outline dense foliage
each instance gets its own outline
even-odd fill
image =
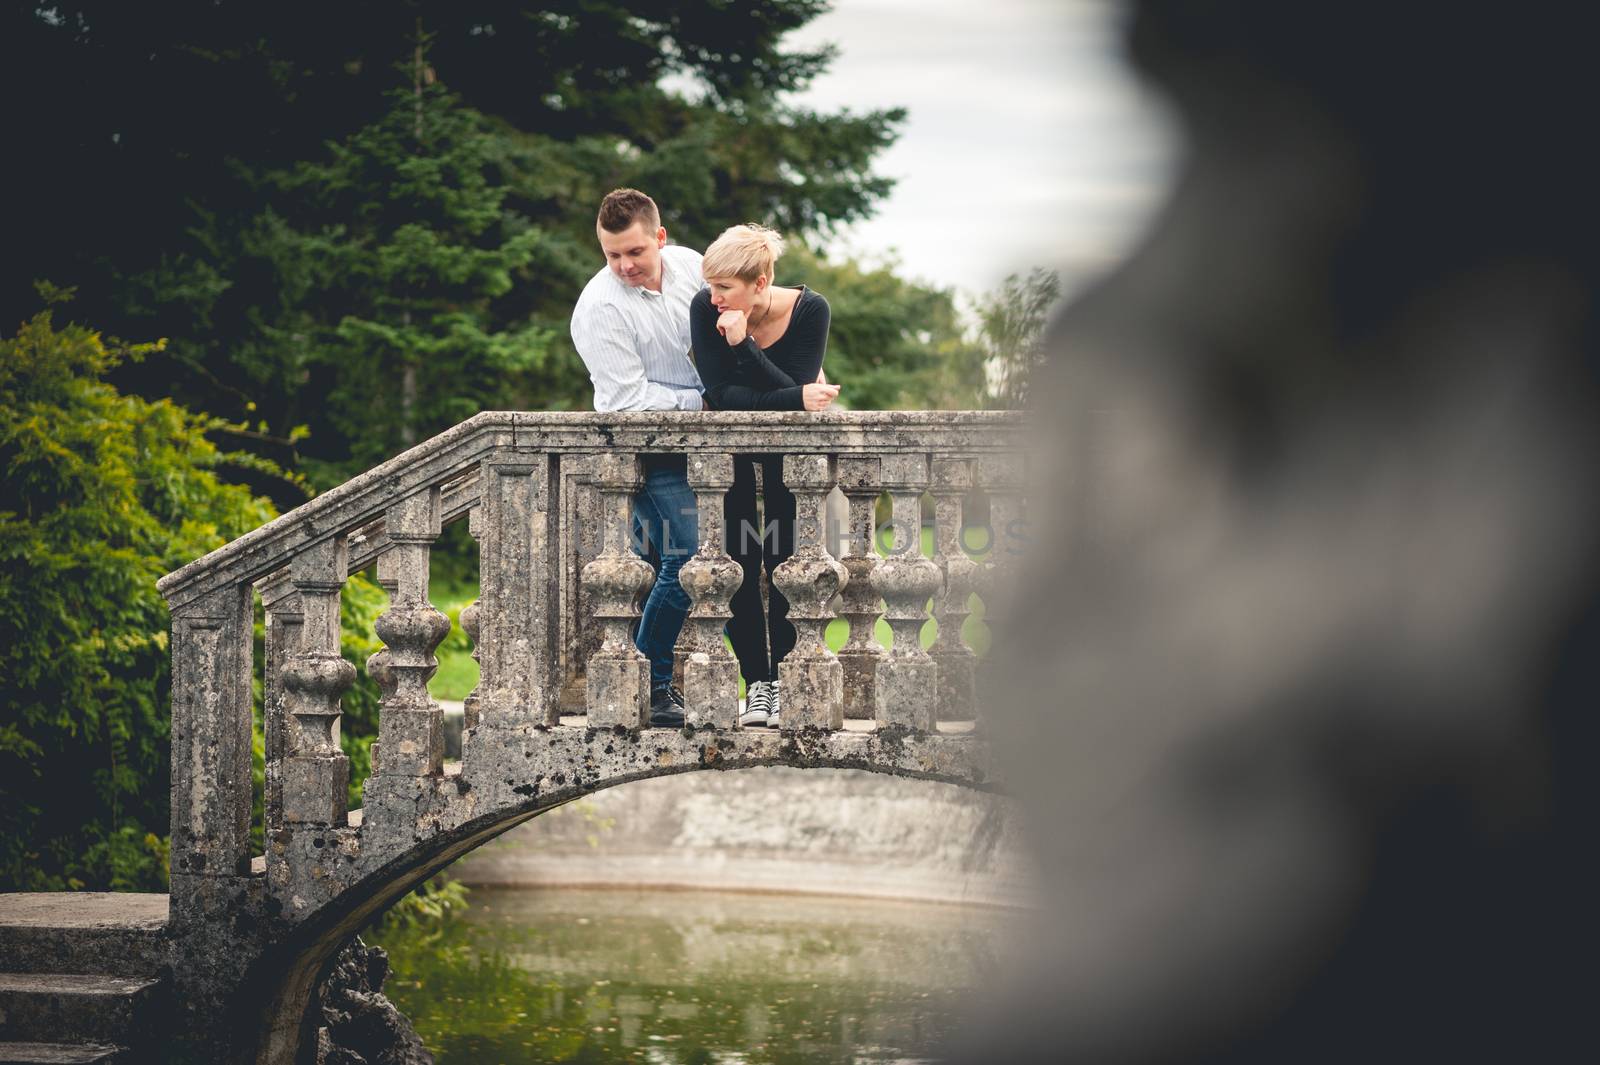
[[[0,369],[0,565],[0,887],[154,887],[163,879],[167,811],[168,620],[154,580],[345,477],[484,408],[586,408],[589,382],[567,334],[571,303],[599,264],[593,211],[607,189],[634,184],[658,197],[672,239],[701,248],[731,222],[762,220],[798,239],[779,276],[823,291],[835,310],[828,367],[850,407],[969,406],[982,384],[982,353],[964,338],[951,293],[817,253],[838,226],[866,216],[891,186],[871,169],[905,117],[901,111],[814,113],[789,100],[828,64],[829,50],[789,48],[784,37],[825,9],[825,0],[693,0],[636,9],[602,0],[531,5],[502,0],[358,0],[337,4],[183,0],[151,6],[108,0],[69,0],[0,8],[0,92],[15,101],[7,133],[26,162],[7,171],[16,211],[0,259]],[[345,700],[343,739],[352,759],[354,803],[376,725],[376,690],[364,674]],[[357,577],[343,596],[345,655],[364,666],[383,592]],[[114,335],[169,337],[158,344],[124,345],[36,310],[39,277],[76,287],[75,317]]]
[[[1036,268],[1025,278],[1010,274],[997,290],[984,296],[977,304],[978,336],[985,374],[982,396],[986,406],[1007,409],[1022,408],[1027,402],[1031,375],[1043,361],[1045,329],[1052,309],[1060,297],[1060,281],[1056,271]]]
[[[462,421],[501,398],[503,381],[537,373],[548,360],[551,330],[530,322],[525,313],[504,314],[495,304],[515,287],[515,276],[547,253],[544,234],[504,208],[509,188],[494,178],[496,144],[484,118],[436,85],[391,93],[391,108],[378,122],[327,148],[326,156],[265,174],[262,207],[242,227],[242,252],[272,283],[278,302],[232,357],[257,391],[286,401],[284,423],[312,422],[312,439],[338,443],[338,454],[360,468],[375,465],[430,432]]]
[[[122,361],[148,357],[160,344],[121,344],[79,324],[57,327],[53,308],[24,322],[14,337],[0,338],[0,467],[8,490],[0,521],[0,890],[156,889],[166,880],[170,697],[169,618],[154,584],[159,577],[276,516],[271,503],[221,476],[231,466],[284,478],[254,455],[219,450],[206,435],[228,426],[171,403],[121,395],[102,378]],[[377,690],[364,672],[345,700],[343,743],[352,760],[352,802],[357,804],[377,723]],[[343,653],[359,666],[378,646],[372,623],[386,603],[381,588],[355,576],[342,597]],[[45,287],[52,301],[66,295]]]
[[[825,366],[830,381],[841,386],[839,405],[848,409],[969,408],[984,385],[983,351],[966,336],[950,292],[903,279],[887,266],[867,267],[852,261],[832,262],[801,247],[793,247],[779,262],[776,271],[780,285],[806,284],[829,300],[831,323]]]
[[[12,889],[79,887],[151,888],[165,876],[168,733],[168,618],[154,586],[158,577],[272,517],[269,503],[219,479],[216,468],[230,460],[204,437],[216,423],[173,404],[122,396],[101,379],[122,359],[147,357],[158,345],[119,345],[78,324],[58,328],[46,309],[0,343],[0,460],[9,499],[0,514],[0,682],[5,698],[0,726],[0,884]]]
[[[637,8],[579,0],[537,6],[488,0],[320,5],[177,2],[154,12],[104,0],[79,0],[0,15],[0,33],[15,53],[0,69],[33,99],[16,134],[33,147],[20,194],[33,206],[14,231],[0,281],[0,309],[38,275],[78,284],[99,298],[84,311],[111,330],[169,336],[167,348],[117,377],[123,387],[251,423],[237,443],[307,472],[324,487],[485,407],[558,408],[588,406],[588,381],[566,327],[575,296],[600,263],[593,236],[594,209],[605,190],[630,183],[656,195],[673,240],[701,248],[730,223],[759,219],[814,243],[872,209],[892,183],[871,173],[874,157],[895,138],[902,111],[815,113],[787,102],[828,64],[830,51],[787,48],[784,36],[823,10],[823,0],[702,0]],[[826,293],[839,310],[855,304],[857,343],[846,346],[855,407],[962,402],[931,366],[958,337],[951,296],[846,264],[829,275]]]

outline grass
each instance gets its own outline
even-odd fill
[[[471,656],[471,643],[460,626],[460,611],[478,596],[477,584],[461,583],[430,588],[430,599],[435,607],[445,613],[451,621],[452,629],[435,653],[440,667],[429,684],[430,693],[437,699],[461,702],[479,681],[479,665]]]
[[[459,612],[478,596],[476,582],[440,583],[430,589],[430,600],[451,619],[452,629],[437,651],[439,670],[429,684],[430,693],[437,699],[461,702],[479,681],[479,666],[471,657],[471,644],[460,627]],[[983,622],[984,606],[975,594],[968,600],[972,613],[964,622],[962,632],[966,644],[979,656],[986,655],[990,645],[989,630]],[[848,639],[849,624],[844,618],[834,618],[827,626],[824,639],[831,650],[837,651]],[[938,622],[930,617],[919,633],[922,648],[929,648],[937,638]],[[887,622],[880,617],[875,624],[875,639],[886,649],[892,645],[892,631]],[[933,552],[933,532],[924,526],[921,538],[922,554],[930,557]],[[879,533],[880,554],[887,554],[893,541],[888,528]],[[987,554],[985,550],[972,553],[974,559],[980,560]]]

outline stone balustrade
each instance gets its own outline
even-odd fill
[[[1008,569],[1003,544],[979,562],[962,549],[969,528],[1019,516],[1018,415],[974,412],[618,413],[490,413],[481,414],[168,576],[160,584],[173,616],[173,888],[175,909],[196,878],[261,876],[289,910],[312,911],[381,851],[371,836],[381,822],[389,850],[489,815],[489,795],[515,797],[568,778],[552,761],[527,781],[506,766],[508,749],[534,763],[538,747],[591,743],[598,730],[662,735],[656,765],[666,766],[666,744],[683,744],[708,764],[733,753],[750,764],[778,761],[787,736],[841,764],[852,764],[862,731],[901,736],[878,769],[945,774],[974,781],[983,684],[961,633],[971,594]],[[785,481],[798,499],[797,550],[771,577],[788,599],[799,642],[782,664],[782,733],[738,728],[738,669],[721,636],[742,573],[724,548],[723,497],[732,485],[734,454],[782,453]],[[680,577],[694,604],[680,641],[688,720],[684,735],[648,728],[648,671],[629,634],[653,575],[630,545],[630,509],[644,455],[682,453],[699,506],[701,543]],[[444,525],[467,517],[479,552],[481,597],[461,615],[482,675],[467,704],[462,764],[443,763],[440,708],[426,689],[450,623],[428,602],[429,554]],[[339,742],[341,697],[357,675],[339,651],[339,595],[347,576],[374,564],[391,601],[375,628],[385,647],[366,664],[381,693],[379,731],[361,811],[346,810],[350,768]],[[252,591],[259,591],[264,617],[265,859],[251,854]],[[824,501],[837,486],[849,502],[842,559],[829,554]],[[893,501],[892,542],[885,542],[873,516],[883,492]],[[837,656],[825,643],[827,625],[842,616],[852,632]],[[924,494],[933,513],[933,552],[923,554]],[[918,636],[931,615],[941,624],[931,655]],[[872,637],[880,615],[895,633],[887,652]],[[571,779],[603,774],[574,753]]]

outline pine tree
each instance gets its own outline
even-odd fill
[[[223,453],[205,438],[216,420],[164,403],[120,395],[101,379],[123,359],[148,357],[159,345],[122,345],[78,324],[58,328],[48,308],[24,323],[13,338],[0,338],[0,462],[8,500],[0,511],[0,880],[0,890],[79,888],[155,889],[164,885],[167,824],[168,618],[154,582],[164,573],[272,518],[271,504],[218,477],[221,466],[252,459]],[[53,303],[68,294],[45,288]]]
[[[390,110],[371,125],[328,147],[324,157],[265,175],[266,206],[244,230],[242,253],[278,294],[277,306],[257,308],[257,327],[234,361],[258,374],[258,387],[286,405],[273,414],[277,425],[308,423],[313,455],[361,466],[372,464],[505,398],[505,385],[548,362],[552,329],[501,303],[536,257],[545,236],[506,204],[508,193],[489,121],[433,80],[419,43],[411,85],[389,92]]]
[[[824,0],[696,0],[637,9],[572,0],[534,6],[493,0],[353,0],[333,6],[176,0],[154,12],[107,0],[70,0],[0,12],[0,36],[12,49],[0,86],[33,102],[17,116],[30,163],[12,175],[30,208],[8,234],[8,255],[0,265],[0,309],[30,298],[32,276],[61,278],[96,296],[83,312],[118,332],[168,335],[168,348],[117,376],[125,387],[253,422],[251,444],[292,463],[300,451],[345,469],[482,405],[558,407],[587,403],[587,380],[567,338],[567,315],[584,281],[599,265],[591,226],[599,198],[619,184],[646,188],[661,202],[676,240],[701,248],[729,223],[758,218],[803,238],[864,216],[891,186],[871,168],[905,116],[897,110],[822,115],[785,102],[828,64],[829,50],[789,48],[784,36],[825,10]],[[403,432],[376,431],[374,409],[406,410]],[[407,186],[415,202],[389,194],[389,181]],[[398,97],[392,64],[407,62]],[[313,431],[304,443],[290,438],[301,423]]]

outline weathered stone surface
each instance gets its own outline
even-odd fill
[[[782,691],[781,729],[840,729],[843,724],[843,671],[837,658],[825,644],[824,626],[833,616],[830,603],[848,580],[845,568],[828,553],[822,519],[823,500],[835,483],[835,470],[830,455],[784,455],[783,462],[784,481],[797,498],[796,550],[792,557],[773,570],[772,580],[790,602],[789,618],[798,632],[795,647],[778,667]]]
[[[627,542],[631,523],[631,499],[643,480],[636,455],[608,454],[601,459],[599,481],[604,499],[604,549],[602,554],[583,568],[583,583],[590,589],[595,613],[605,627],[604,641],[588,662],[586,706],[591,723],[601,727],[619,726],[637,729],[647,722],[649,711],[649,663],[633,644],[629,629],[639,614],[639,600],[654,579],[649,564],[632,553]]]
[[[878,456],[841,456],[837,462],[838,486],[848,501],[848,552],[839,560],[846,570],[846,582],[837,599],[836,612],[850,623],[848,639],[836,654],[840,663],[844,695],[844,718],[872,719],[875,712],[874,688],[876,671],[884,650],[876,639],[876,621],[880,613],[880,597],[870,580],[880,560],[876,548],[875,506],[881,491],[881,465]]]
[[[229,1010],[252,964],[260,958],[281,926],[275,919],[278,907],[270,902],[264,879],[258,876],[215,877],[193,876],[174,872],[171,881],[169,934],[171,939],[169,1038],[162,1040],[166,1060],[183,1065],[239,1060],[265,1034],[257,1031],[239,1032]]]
[[[157,584],[173,609],[209,590],[255,581],[276,573],[303,549],[331,536],[334,530],[358,529],[379,519],[392,498],[431,484],[461,485],[451,501],[453,515],[476,505],[470,493],[483,490],[469,476],[483,457],[498,450],[537,449],[550,453],[630,451],[799,452],[824,449],[834,454],[874,454],[903,450],[976,454],[1013,452],[1018,448],[1024,419],[1016,412],[883,411],[879,412],[704,412],[691,417],[669,412],[484,412],[321,495],[261,528],[167,575]]]
[[[263,675],[264,791],[263,806],[269,832],[281,826],[282,796],[281,768],[287,753],[292,722],[288,719],[283,690],[283,673],[291,657],[300,651],[304,617],[302,600],[290,581],[286,567],[279,578],[269,581],[261,590],[265,627],[265,656]]]
[[[438,490],[429,490],[390,507],[386,524],[393,548],[379,560],[379,577],[391,590],[391,608],[377,619],[374,630],[387,646],[373,659],[382,658],[381,671],[375,675],[383,694],[379,717],[380,732],[372,769],[376,775],[423,776],[440,773],[443,756],[442,712],[427,692],[427,683],[437,670],[435,651],[450,629],[449,619],[429,602],[429,548],[441,530]]]
[[[697,651],[690,654],[684,670],[684,696],[687,707],[686,720],[689,725],[722,729],[736,727],[739,710],[738,682],[739,676],[737,661],[731,656]]]
[[[590,659],[587,672],[587,706],[589,719],[601,727],[641,728],[648,719],[650,687],[648,662],[633,648],[610,650],[603,648]]]
[[[349,781],[349,761],[347,755],[299,755],[286,761],[283,774],[284,799],[283,818],[285,823],[332,825],[342,822],[347,811],[347,788]]]
[[[0,971],[12,973],[43,972],[135,976],[154,976],[164,962],[167,945],[168,896],[164,894],[93,892],[0,893]]]
[[[881,726],[902,726],[930,731],[934,726],[937,688],[935,662],[920,645],[920,633],[926,618],[926,602],[939,592],[942,581],[938,566],[921,554],[920,496],[928,481],[927,456],[918,454],[898,454],[882,459],[884,485],[892,498],[895,540],[888,556],[872,571],[872,587],[888,606],[884,615],[894,633],[890,654],[877,663],[874,685],[874,717]]]
[[[648,776],[751,765],[836,766],[990,786],[986,747],[974,738],[890,728],[868,733],[831,732],[843,723],[843,670],[821,637],[850,572],[828,553],[820,512],[838,459],[868,516],[882,459],[896,469],[939,455],[993,456],[1014,446],[1016,415],[908,412],[811,414],[724,412],[709,415],[484,413],[162,580],[174,620],[173,956],[186,960],[174,973],[174,1060],[288,1062],[305,1049],[304,1011],[317,971],[361,923],[416,881],[510,824],[602,787]],[[637,453],[685,452],[715,519],[731,452],[782,452],[803,510],[799,550],[780,577],[804,644],[783,663],[785,732],[733,729],[735,666],[716,638],[736,570],[715,559],[686,580],[701,607],[685,670],[691,728],[647,729],[648,669],[627,631],[652,576],[626,545],[630,498],[638,481]],[[466,704],[462,765],[442,767],[437,710],[425,692],[443,622],[427,602],[427,550],[445,520],[464,514],[480,544],[482,596],[463,616],[483,677]],[[383,694],[379,737],[361,811],[344,811],[348,767],[338,745],[340,698],[354,674],[339,654],[338,592],[347,574],[375,559],[392,603],[377,629],[387,645],[369,667]],[[250,585],[260,581],[267,615],[267,853],[253,864],[249,849]],[[262,1004],[263,1030],[231,1030],[227,1006],[241,996]],[[559,724],[562,687],[588,702],[586,727]],[[905,601],[917,595],[916,582],[891,580]],[[870,527],[857,540],[870,567]],[[860,608],[869,633],[876,602]]]
[[[418,776],[435,775],[441,771],[445,748],[442,709],[436,705],[425,709],[400,708],[380,710],[381,743],[374,746],[374,750],[381,750],[381,756],[374,756],[372,768],[374,774],[388,776]]]
[[[688,458],[688,479],[696,494],[699,527],[697,553],[679,569],[679,582],[693,602],[688,618],[694,630],[693,645],[683,669],[683,688],[689,724],[725,728],[736,727],[738,713],[738,664],[722,638],[724,626],[731,616],[730,599],[739,588],[743,575],[739,564],[729,556],[725,548],[723,498],[733,481],[733,458],[725,454],[696,454]]]
[[[604,791],[539,817],[478,849],[453,867],[452,875],[470,886],[645,885],[705,889],[712,869],[716,891],[779,891],[1015,906],[1030,904],[1035,887],[1029,874],[1021,811],[1013,799],[964,787],[857,771],[800,769],[777,766],[731,772],[660,777]]]
[[[92,1043],[18,1042],[0,1041],[0,1065],[125,1065],[129,1065],[147,1055],[116,1045]]]
[[[965,497],[972,489],[971,463],[962,457],[933,456],[931,493],[935,500],[935,563],[939,566],[944,583],[933,608],[939,625],[936,640],[929,652],[937,666],[936,719],[941,720],[971,720],[975,718],[975,677],[976,657],[963,641],[962,628],[970,612],[969,599],[976,589],[977,564],[963,551]]]
[[[357,936],[339,953],[329,974],[318,988],[316,1009],[320,1022],[317,1032],[316,1065],[431,1065],[434,1061],[409,1022],[381,992],[388,973],[387,954],[379,947],[367,947]]]
[[[564,685],[560,701],[563,713],[583,713],[585,693],[583,679],[586,665],[603,641],[604,630],[600,620],[594,616],[593,596],[582,580],[582,569],[604,550],[604,505],[596,479],[601,454],[581,453],[559,453],[560,489],[558,605],[560,626],[561,676]]]
[[[217,1031],[213,1021],[230,997],[246,986],[245,973],[272,943],[293,942],[299,928],[317,926],[319,941],[353,933],[378,902],[484,838],[487,831],[617,783],[670,773],[764,765],[863,769],[987,788],[992,785],[987,746],[970,735],[921,734],[900,730],[865,732],[624,729],[559,726],[493,729],[482,725],[470,738],[463,776],[373,778],[368,784],[368,818],[353,817],[346,828],[294,824],[269,841],[269,884],[257,878],[188,878],[175,881],[173,897],[182,955],[187,960],[179,1000],[191,1047],[227,1046],[230,1039],[261,1039],[260,1061],[291,1061],[298,1015],[286,999],[272,1038]],[[208,1061],[231,1060],[224,1053],[198,1052],[177,1060]],[[403,820],[385,811],[407,811]]]
[[[286,834],[273,843],[287,852],[268,866],[301,871],[295,880],[273,885],[273,894],[284,899],[286,918],[301,922],[327,901],[346,893],[371,890],[387,879],[382,870],[421,863],[457,839],[468,839],[484,825],[510,821],[613,784],[668,773],[765,765],[853,768],[946,781],[986,789],[992,786],[986,744],[967,734],[923,734],[903,730],[775,733],[767,730],[635,729],[560,726],[492,730],[493,743],[473,746],[479,735],[471,734],[462,778],[384,779],[384,788],[405,783],[412,789],[395,797],[414,814],[409,824],[383,823],[376,817],[360,826],[314,834]]]
[[[475,648],[481,672],[473,700],[473,715],[495,719],[496,724],[550,723],[556,714],[560,685],[557,663],[558,628],[554,606],[554,566],[558,535],[552,505],[553,459],[548,455],[494,454],[484,459],[480,481],[482,504],[477,534],[480,550],[480,594],[477,607]]]
[[[224,588],[187,602],[172,618],[172,709],[171,864],[174,871],[202,875],[229,876],[245,871],[249,863],[251,670],[252,625],[249,586]]]
[[[148,1036],[152,1010],[157,1004],[158,981],[152,978],[50,973],[0,973],[0,1039],[20,1041],[54,1041],[72,1039],[94,1042],[144,1042]]]
[[[157,1061],[161,1044],[155,1035],[165,1022],[168,1000],[162,980],[169,963],[168,896],[159,894],[83,893],[0,894],[0,1062]],[[206,877],[212,883],[226,878]]]
[[[341,696],[355,680],[355,668],[340,655],[339,595],[347,575],[346,539],[339,535],[314,546],[290,562],[291,580],[300,597],[304,617],[299,650],[289,657],[281,675],[285,710],[291,723],[282,771],[284,822],[335,824],[344,821],[349,764],[339,745]]]

